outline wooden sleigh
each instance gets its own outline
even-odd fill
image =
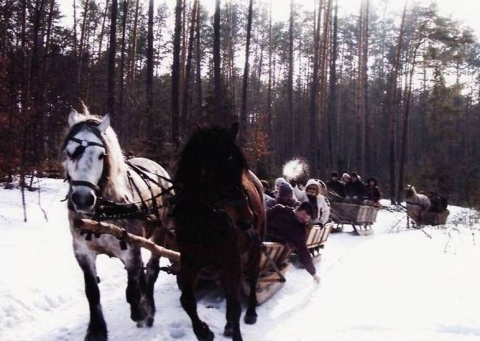
[[[279,242],[264,242],[265,251],[260,262],[260,279],[257,285],[257,299],[259,304],[261,304],[270,298],[283,287],[286,281],[284,276],[291,264],[293,251],[284,244]],[[323,226],[310,224],[306,228],[306,245],[313,257],[318,259],[321,257],[320,250],[324,248],[325,243],[334,225],[334,222],[329,222]],[[244,288],[245,292],[248,293],[248,287],[245,283]]]
[[[292,250],[282,243],[276,242],[263,242],[263,247],[260,265],[260,277],[257,286],[257,298],[258,304],[262,304],[270,298],[282,288],[286,282],[285,275],[290,266],[290,258]],[[175,274],[175,266],[178,266],[180,259],[180,253],[176,251],[160,246],[145,238],[128,233],[122,228],[110,223],[104,222],[99,222],[87,219],[79,219],[75,221],[75,226],[80,229],[90,230],[94,233],[105,233],[110,234],[118,238],[120,243],[133,244],[144,248],[157,255],[168,258],[175,265],[170,270],[163,269],[170,273]],[[248,281],[245,278],[242,282],[244,292],[248,297],[249,289]],[[325,238],[329,235],[324,233],[318,234],[316,229],[312,228],[311,233],[316,236],[319,235]],[[317,238],[310,238],[312,245],[321,245],[321,241],[317,242]]]
[[[337,225],[337,229],[343,230],[343,225],[347,224],[351,225],[357,234],[363,236],[370,235],[374,233],[372,226],[376,219],[378,208],[373,206],[345,203],[341,203],[331,202],[331,212],[330,217]]]
[[[307,235],[307,239],[306,241],[307,247],[312,255],[313,256],[318,258],[321,257],[320,249],[323,249],[326,242],[331,231],[334,226],[334,221],[329,221],[322,227],[319,225],[311,225],[307,226],[306,231]]]

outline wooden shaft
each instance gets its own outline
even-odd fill
[[[142,247],[156,255],[166,257],[173,261],[180,261],[180,253],[160,246],[154,243],[150,240],[143,237],[126,232],[126,230],[114,224],[105,222],[100,222],[89,219],[74,219],[74,225],[76,228],[89,230],[95,233],[106,233],[126,241],[127,243]]]

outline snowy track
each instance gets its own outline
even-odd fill
[[[322,253],[322,261],[316,264],[322,277],[322,284],[317,286],[305,270],[293,268],[287,272],[287,282],[281,291],[258,309],[259,318],[256,326],[242,324],[243,339],[252,341],[311,340],[383,340],[387,339],[412,340],[478,340],[480,336],[480,271],[480,246],[474,241],[479,239],[479,227],[465,218],[468,210],[452,207],[449,222],[446,228],[426,227],[425,232],[405,229],[404,213],[381,210],[373,227],[375,231],[373,235],[364,237],[356,235],[347,228],[343,233],[331,234]],[[39,192],[27,192],[27,213],[28,223],[24,223],[19,190],[0,190],[0,341],[79,341],[83,339],[88,322],[88,307],[84,292],[82,273],[73,256],[70,236],[67,225],[65,203],[61,202],[66,192],[66,185],[59,180],[42,180],[39,205]],[[147,329],[138,329],[129,317],[129,307],[125,300],[126,274],[119,260],[101,256],[98,262],[102,302],[111,341],[139,340],[146,341],[195,340],[188,318],[179,304],[179,295],[174,276],[161,273],[155,289],[157,312],[154,327]],[[210,326],[217,340],[227,340],[222,334],[224,324],[225,302],[219,297],[208,295],[199,301],[199,313]]]

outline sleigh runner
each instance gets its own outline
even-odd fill
[[[376,219],[378,208],[373,206],[355,204],[345,203],[341,203],[331,202],[331,218],[337,225],[337,229],[343,229],[343,225],[346,224],[352,225],[355,231],[359,235],[370,235],[374,233],[372,226]]]

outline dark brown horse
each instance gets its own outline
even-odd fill
[[[174,204],[173,214],[177,236],[177,241],[181,255],[181,267],[178,280],[182,292],[180,301],[182,306],[191,319],[194,332],[199,340],[213,340],[214,336],[207,325],[197,315],[195,291],[199,271],[208,266],[213,266],[218,270],[226,298],[226,323],[223,335],[232,337],[234,341],[242,340],[240,328],[241,306],[241,288],[243,280],[247,280],[250,288],[247,311],[244,320],[247,324],[254,324],[257,318],[256,309],[257,302],[256,289],[259,273],[259,264],[263,237],[265,233],[265,216],[263,202],[263,191],[260,181],[248,168],[247,163],[240,149],[235,142],[239,124],[234,124],[230,129],[216,128],[198,128],[191,137],[182,151],[174,179],[177,192]]]

